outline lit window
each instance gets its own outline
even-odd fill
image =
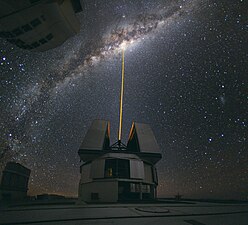
[[[129,160],[121,159],[109,159],[105,160],[105,177],[122,178],[130,178],[130,164]]]

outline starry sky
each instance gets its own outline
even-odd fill
[[[161,150],[163,159],[157,164],[159,180],[158,195],[162,197],[171,197],[178,193],[190,198],[248,199],[248,106],[248,77],[248,22],[247,13],[248,7],[244,0],[114,0],[109,1],[95,0],[85,0],[85,11],[77,14],[81,24],[81,32],[57,48],[41,53],[35,53],[20,49],[1,38],[0,43],[0,71],[1,75],[0,104],[1,109],[0,126],[1,141],[0,158],[1,171],[8,160],[19,162],[32,170],[29,185],[29,194],[53,193],[76,197],[80,175],[79,171],[80,161],[77,151],[93,119],[110,120],[112,144],[117,139],[119,108],[119,96],[121,77],[121,48],[125,47],[125,87],[123,119],[123,142],[126,142],[132,121],[147,123],[151,125]]]

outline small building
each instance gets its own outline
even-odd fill
[[[126,146],[122,144],[120,145],[117,143],[111,146],[110,145],[110,126],[108,121],[99,120],[95,120],[88,131],[78,152],[80,158],[83,162],[80,168],[81,177],[79,185],[79,200],[86,202],[114,202],[123,201],[144,200],[155,199],[157,195],[157,191],[158,179],[155,165],[161,158],[160,150],[153,133],[149,125],[140,123],[133,123],[130,133],[128,141]]]
[[[28,183],[31,170],[25,167],[18,163],[12,162],[8,162],[5,167],[2,174],[1,184],[0,189],[0,199],[5,200],[22,200],[26,198],[27,197]]]
[[[32,51],[45,51],[56,47],[60,45],[70,37],[78,33],[80,29],[80,24],[75,14],[82,11],[81,0],[17,0],[0,0],[0,37],[17,46],[20,48]]]
[[[175,199],[176,201],[180,201],[182,199],[182,195],[179,194],[179,191],[177,195],[175,195]]]

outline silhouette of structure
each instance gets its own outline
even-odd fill
[[[65,198],[66,197],[62,195],[52,194],[39,194],[41,195],[37,195],[37,200],[43,200],[45,201],[50,200],[64,200]]]
[[[34,51],[45,51],[60,45],[70,37],[78,33],[80,29],[80,25],[75,13],[82,11],[81,1],[79,0],[23,0],[0,0],[0,37],[4,38],[9,42],[23,49]]]
[[[26,198],[27,197],[28,183],[31,170],[25,167],[18,163],[12,162],[8,162],[6,165],[2,175],[0,190],[0,199],[5,200],[21,200]]]
[[[123,143],[118,142],[111,146],[110,145],[110,126],[108,121],[100,120],[95,120],[88,131],[78,152],[80,158],[83,162],[80,168],[81,177],[79,187],[79,200],[87,202],[111,202],[137,200],[146,200],[156,198],[156,190],[158,183],[157,173],[155,165],[161,158],[160,150],[153,133],[149,125],[140,123],[133,122],[129,137],[126,147]]]
[[[175,200],[180,201],[182,199],[182,195],[179,194],[179,192],[176,196],[175,194]]]

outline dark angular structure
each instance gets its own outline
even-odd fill
[[[3,170],[2,176],[0,190],[0,199],[5,200],[22,200],[26,198],[27,197],[28,183],[31,170],[25,167],[18,163],[12,162],[8,162],[5,167],[4,172]]]
[[[88,131],[78,152],[80,158],[83,162],[80,168],[81,177],[79,187],[79,200],[87,202],[112,202],[138,200],[156,199],[156,190],[158,183],[157,173],[155,165],[161,158],[160,150],[153,133],[149,125],[140,123],[133,122],[127,145],[116,143],[110,147],[110,126],[108,121],[100,120],[95,120]]]
[[[60,45],[68,39],[78,33],[80,29],[80,24],[75,14],[82,11],[81,0],[7,0],[0,0],[0,37],[5,39],[9,42],[23,49],[39,52],[48,50],[56,47]]]

